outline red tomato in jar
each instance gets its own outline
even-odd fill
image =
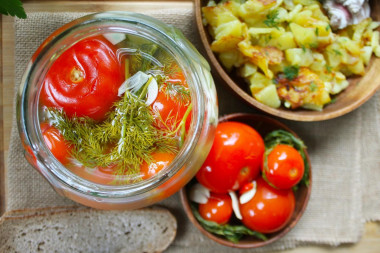
[[[52,65],[47,74],[44,81],[40,96],[40,100],[45,106],[63,109],[69,117],[77,116],[80,117],[86,116],[98,121],[104,119],[106,114],[118,98],[118,89],[123,80],[123,74],[121,65],[118,61],[113,45],[101,37],[92,37],[81,41],[64,51]]]
[[[175,157],[175,155],[170,153],[156,152],[151,155],[152,161],[148,165],[148,163],[144,161],[140,168],[140,172],[142,176],[142,179],[147,179],[152,177],[162,170],[169,166],[169,165]]]
[[[302,157],[298,151],[294,148],[288,145],[280,144],[273,148],[269,154],[266,158],[264,162],[263,168],[263,172],[267,181],[275,187],[281,189],[286,189],[291,188],[300,182],[303,176],[304,172],[304,162]]]
[[[270,233],[278,231],[284,227],[288,223],[292,216],[295,208],[295,197],[293,191],[289,189],[282,190],[271,187],[266,181],[261,178],[256,180],[257,184],[256,192],[253,198],[248,202],[244,204],[240,204],[240,211],[242,215],[242,223],[250,229],[263,233]]]
[[[251,181],[258,176],[262,162],[263,154],[265,150],[264,141],[258,132],[251,127],[245,124],[237,122],[223,122],[218,124],[214,141],[210,152],[204,163],[196,176],[198,181],[207,188],[214,192],[225,193],[231,190],[235,190],[247,182]]]
[[[47,145],[51,152],[54,156],[60,163],[64,165],[68,163],[69,161],[71,146],[64,138],[57,128],[53,126],[51,126],[47,123],[41,123],[40,128],[41,126],[41,131],[46,145]]]
[[[155,101],[151,104],[152,111],[160,116],[156,115],[157,124],[159,128],[168,128],[172,130],[176,129],[184,117],[190,103],[190,92],[187,85],[185,77],[182,72],[178,71],[173,74],[169,76],[167,81],[160,89],[157,97]],[[189,128],[191,123],[192,117],[191,111],[186,119],[185,126],[187,132]]]
[[[232,205],[232,201],[229,195],[225,194],[211,193],[207,203],[203,204],[199,204],[198,209],[200,214],[203,219],[215,222],[222,225],[227,223],[230,219],[233,211]]]

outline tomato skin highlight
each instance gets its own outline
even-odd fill
[[[45,106],[63,109],[69,117],[77,116],[82,117],[86,116],[98,121],[104,119],[106,114],[118,98],[118,89],[124,78],[121,66],[116,55],[114,46],[100,36],[85,39],[75,44],[62,53],[47,72],[40,95],[40,100]]]
[[[51,126],[47,123],[41,123],[40,128],[41,126],[41,130],[45,143],[48,147],[54,156],[60,163],[64,165],[68,163],[69,161],[70,154],[71,150],[71,147],[69,143],[65,140],[59,130],[53,126]]]
[[[296,185],[300,182],[303,176],[305,168],[303,159],[299,152],[294,148],[288,145],[280,144],[273,148],[267,157],[266,167],[264,161],[263,172],[267,181],[275,187],[281,189],[287,189],[291,188]]]
[[[221,193],[226,193],[230,190],[235,190],[247,182],[251,181],[259,175],[260,170],[265,149],[264,142],[259,133],[251,127],[245,124],[237,122],[223,122],[218,124],[214,141],[210,152],[204,163],[196,176],[197,180],[207,188],[214,192]]]
[[[203,219],[215,222],[221,225],[226,224],[230,219],[232,215],[233,210],[232,207],[232,202],[230,196],[226,194],[211,193],[207,203],[203,204],[199,204],[198,209],[200,214]]]
[[[291,218],[295,208],[295,197],[293,191],[290,189],[282,190],[271,187],[266,181],[260,178],[256,180],[257,184],[257,189],[253,198],[248,202],[244,204],[240,204],[240,209],[242,216],[242,223],[250,229],[263,233],[272,233],[281,230],[288,223]]]
[[[162,170],[169,166],[169,165],[173,160],[175,157],[175,155],[170,153],[157,152],[152,154],[152,162],[148,164],[144,161],[140,168],[140,172],[144,180],[152,177]]]

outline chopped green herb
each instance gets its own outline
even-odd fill
[[[278,21],[275,20],[278,19],[278,10],[274,10],[272,11],[267,15],[266,14],[266,18],[268,19],[264,20],[264,24],[268,26],[269,27],[274,27],[278,28],[277,25],[278,25]]]
[[[329,31],[331,29],[330,25],[327,25],[325,29],[327,30],[325,31]]]
[[[313,92],[317,90],[318,89],[318,85],[314,82],[311,82],[310,87],[310,91]]]
[[[333,98],[332,98],[330,102],[330,104],[335,103],[337,99],[335,98],[337,97]]]
[[[331,73],[332,71],[332,67],[328,65],[325,66],[328,73]]]
[[[306,47],[303,45],[301,45],[301,47],[304,53],[306,53]]]
[[[318,26],[315,30],[316,37],[317,36],[319,36],[319,30]]]
[[[342,54],[339,50],[335,49],[333,49],[333,51],[336,55],[340,55],[341,57]]]
[[[284,73],[286,78],[291,81],[292,80],[298,76],[299,71],[299,67],[297,66],[288,66],[284,68]]]
[[[318,48],[319,44],[320,43],[317,42],[309,44],[309,46],[311,49],[315,49]]]

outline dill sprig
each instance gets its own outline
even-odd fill
[[[181,84],[178,84],[168,81],[166,86],[162,87],[163,90],[166,96],[172,100],[177,102],[181,105],[188,105],[191,100],[191,95],[189,90],[190,89]]]
[[[144,161],[148,163],[151,161],[151,153],[156,150],[175,153],[177,149],[177,140],[165,132],[154,127],[154,118],[149,108],[142,99],[127,90],[121,100],[115,103],[113,111],[108,114],[106,119],[102,122],[98,123],[88,118],[78,117],[68,118],[62,110],[53,109],[49,109],[47,114],[52,124],[56,126],[61,132],[66,140],[73,144],[72,156],[86,167],[107,167],[116,164],[118,169],[115,174],[132,175],[139,173],[140,166]]]
[[[278,24],[278,14],[279,16],[278,10],[274,10],[270,12],[266,16],[266,18],[268,19],[264,20],[264,24],[269,27],[273,27],[277,28]]]

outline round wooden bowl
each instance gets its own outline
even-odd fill
[[[301,185],[295,193],[296,203],[295,209],[290,221],[288,223],[282,230],[274,233],[266,234],[269,240],[263,241],[252,236],[245,236],[238,243],[234,243],[224,238],[206,231],[198,222],[192,213],[188,196],[188,191],[192,185],[197,181],[195,179],[188,184],[188,185],[181,189],[180,194],[182,204],[187,215],[191,222],[207,237],[223,245],[238,248],[255,248],[267,245],[279,239],[289,232],[297,224],[305,210],[310,196],[312,185],[312,176],[311,165],[309,171],[309,179],[310,183],[308,187]],[[299,138],[296,133],[280,122],[274,119],[265,116],[254,114],[236,113],[238,114],[232,114],[225,116],[220,119],[221,122],[226,121],[234,121],[247,124],[251,126],[260,133],[263,137],[271,131],[282,129],[287,131]],[[310,166],[310,160],[306,149],[305,153]]]
[[[366,69],[366,74],[362,77],[357,77],[348,79],[350,84],[347,88],[336,96],[336,101],[328,105],[321,111],[315,111],[303,109],[291,110],[282,106],[277,109],[270,107],[259,102],[253,98],[246,83],[243,79],[232,73],[228,74],[217,58],[216,54],[212,51],[210,46],[213,40],[204,26],[202,20],[202,13],[201,8],[207,4],[208,0],[195,0],[195,11],[196,21],[202,42],[206,51],[211,64],[232,91],[236,94],[244,101],[253,107],[265,112],[282,118],[299,121],[320,121],[338,117],[350,112],[357,108],[367,101],[380,87],[380,58],[372,56],[371,62]],[[374,20],[380,20],[380,4],[376,4],[376,0],[370,0],[371,8],[371,15]]]

